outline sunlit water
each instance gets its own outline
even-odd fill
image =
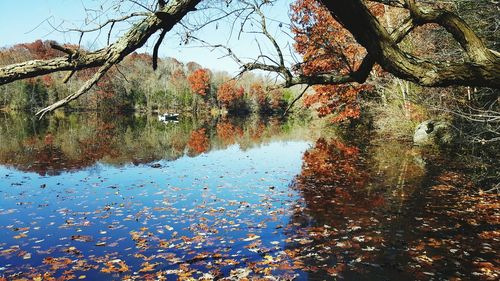
[[[164,124],[147,117],[106,119],[78,115],[38,123],[23,116],[5,117],[1,126],[0,169],[0,275],[8,279],[47,280],[51,278],[99,280],[170,280],[280,278],[284,280],[370,280],[491,279],[496,273],[497,226],[490,221],[496,216],[495,206],[481,206],[459,188],[467,181],[460,175],[442,168],[445,162],[428,163],[415,148],[404,144],[350,144],[333,137],[317,138],[322,135],[305,123],[273,120],[202,120],[184,119],[175,124]],[[481,220],[473,216],[473,208],[487,210]]]

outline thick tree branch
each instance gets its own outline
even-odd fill
[[[95,67],[103,64],[106,60],[105,50],[99,50],[99,51],[88,53],[80,52],[80,56],[76,59],[72,60],[69,56],[56,58],[48,60],[34,60],[15,64],[6,66],[0,68],[0,84],[4,84],[23,79],[35,77],[60,71],[77,70]]]
[[[475,33],[463,19],[448,11],[440,9],[423,9],[417,6],[415,0],[406,0],[407,6],[412,17],[417,25],[421,25],[429,23],[435,23],[445,28],[461,46],[466,52],[471,60],[478,63],[485,61],[493,61],[498,58],[486,47],[484,43]]]
[[[202,0],[174,0],[167,5],[159,12],[163,15],[158,17],[157,13],[151,13],[144,19],[136,24],[124,35],[114,43],[103,49],[93,52],[78,52],[79,54],[75,59],[73,55],[46,60],[35,60],[2,67],[0,69],[0,84],[8,83],[13,81],[47,74],[60,71],[75,71],[92,67],[101,67],[93,78],[87,81],[83,87],[77,92],[41,110],[38,114],[42,115],[64,105],[77,98],[89,90],[106,72],[113,65],[118,63],[126,56],[142,46],[154,33],[161,29],[168,31],[190,11],[194,10],[196,5]]]
[[[375,59],[369,53],[363,60],[358,69],[345,75],[331,74],[300,75],[294,76],[291,73],[284,65],[268,65],[260,63],[248,63],[243,65],[244,71],[248,71],[257,69],[272,72],[281,73],[285,79],[285,82],[280,86],[287,87],[303,84],[312,85],[327,84],[334,85],[350,83],[354,83],[354,82],[362,84],[367,80],[372,69],[375,63]],[[415,25],[412,18],[408,18],[396,29],[390,34],[390,38],[395,44],[399,43],[414,29]]]
[[[389,35],[387,31],[371,13],[365,5],[362,0],[336,0],[322,2],[336,19],[353,34],[357,42],[364,46],[368,52],[382,68],[400,78],[412,81],[423,86],[448,86],[452,85],[481,86],[500,88],[500,58],[491,51],[480,48],[479,54],[469,53],[469,57],[474,57],[479,59],[460,63],[444,62],[434,62],[413,56],[401,50]],[[461,24],[452,27],[449,18],[445,20],[433,20],[448,30],[456,29],[462,33],[466,41],[474,45],[478,44],[476,40],[477,36],[471,35],[470,28]],[[480,58],[488,58],[484,60]]]
[[[162,42],[164,38],[167,33],[167,30],[165,29],[164,28],[161,32],[159,37],[154,47],[153,51],[152,62],[152,66],[153,70],[155,70],[157,69],[158,61],[158,52]]]

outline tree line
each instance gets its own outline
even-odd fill
[[[161,112],[165,111],[201,113],[212,110],[225,111],[231,114],[246,114],[252,112],[263,114],[274,114],[283,113],[292,96],[292,91],[281,89],[269,89],[269,83],[261,76],[246,74],[236,80],[226,72],[210,70],[195,62],[182,63],[174,58],[159,58],[156,71],[151,68],[152,55],[144,53],[132,53],[118,65],[110,69],[91,90],[89,94],[71,104],[69,108],[75,110],[109,110],[116,112],[138,111],[143,112]],[[76,73],[68,82],[62,73],[55,73],[18,81],[0,86],[2,93],[0,108],[7,110],[24,110],[35,111],[68,95],[83,85],[96,69],[86,69]],[[18,44],[0,51],[0,64],[4,65],[18,61],[51,59],[64,54],[50,46],[56,42],[38,40],[31,43]]]
[[[97,111],[92,112],[63,114],[59,112],[36,122],[31,114],[26,112],[15,112],[11,114],[0,114],[0,138],[4,141],[0,142],[0,163],[20,170],[52,175],[67,171],[74,171],[89,167],[99,162],[117,166],[131,163],[135,165],[146,164],[161,160],[171,161],[187,155],[192,157],[215,150],[221,150],[237,143],[243,151],[275,140],[291,140],[299,138],[306,132],[308,136],[313,135],[311,127],[301,119],[292,119],[284,120],[275,116],[259,116],[255,114],[248,118],[236,118],[229,116],[218,118],[206,118],[194,116],[182,116],[179,124],[162,124],[150,115],[112,115]]]
[[[264,9],[278,1],[225,1],[176,0],[166,3],[159,1],[141,1],[141,13],[132,13],[125,19],[137,19],[129,30],[114,42],[99,50],[87,51],[78,46],[49,44],[57,55],[8,61],[0,69],[0,84],[7,84],[48,74],[61,73],[59,79],[66,83],[71,76],[82,77],[79,84],[62,95],[50,98],[37,113],[42,115],[76,100],[86,98],[85,92],[106,91],[94,86],[106,86],[106,77],[113,73],[113,81],[126,80],[118,65],[127,65],[135,50],[144,45],[152,35],[159,33],[151,56],[142,60],[151,70],[145,66],[140,80],[121,84],[129,87],[128,91],[116,91],[123,95],[110,100],[110,107],[118,107],[127,100],[138,100],[133,103],[149,109],[157,106],[157,100],[174,96],[179,98],[172,104],[194,107],[223,107],[231,112],[272,108],[285,108],[285,102],[294,103],[289,92],[261,91],[267,88],[249,83],[244,85],[221,79],[219,74],[197,69],[190,72],[169,72],[165,75],[179,75],[161,91],[151,85],[139,95],[134,83],[143,88],[145,74],[157,70],[152,76],[161,77],[162,60],[158,58],[158,50],[166,33],[182,20],[200,17],[205,10],[223,10],[221,18],[236,15],[235,22],[241,24],[240,32],[256,33],[271,44],[271,51],[247,60],[241,59],[227,46],[206,46],[222,49],[240,65],[243,74],[256,69],[278,74],[278,86],[289,87],[300,84],[311,85],[314,91],[305,91],[299,95],[305,105],[317,109],[319,116],[332,116],[331,120],[337,122],[359,118],[363,107],[371,107],[370,98],[374,97],[379,105],[393,107],[400,116],[413,118],[417,122],[438,112],[462,121],[454,127],[464,128],[466,136],[477,142],[500,140],[498,129],[498,83],[500,76],[500,62],[498,48],[498,9],[491,0],[449,2],[445,1],[430,2],[410,0],[336,0],[332,1],[296,0],[291,7],[291,37],[294,41],[293,50],[302,57],[294,62],[287,61],[284,50],[269,31],[269,22]],[[184,41],[196,40],[194,34],[205,26],[221,19],[216,17],[198,21],[198,25],[185,29]],[[30,96],[31,101],[37,102],[50,94],[42,91],[43,87],[31,88],[32,92],[41,91],[39,95]],[[97,29],[110,28],[110,34],[117,19],[103,23]],[[16,97],[4,96],[4,104]],[[190,91],[193,95],[183,95]]]

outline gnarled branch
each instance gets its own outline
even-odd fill
[[[405,5],[410,6],[413,2],[414,6],[410,8],[415,25],[419,25],[430,22],[437,23],[453,34],[467,53],[470,59],[460,63],[450,62],[435,62],[416,57],[401,50],[390,36],[387,31],[371,13],[362,0],[336,0],[322,2],[336,19],[353,34],[357,42],[361,44],[382,68],[400,78],[411,81],[424,86],[448,86],[452,85],[481,86],[500,88],[500,57],[494,52],[482,47],[483,45],[475,34],[465,22],[459,20],[449,12],[445,13],[441,11],[430,11],[422,12],[418,9],[413,1],[407,1]]]
[[[46,60],[35,60],[2,67],[0,69],[0,84],[4,84],[17,80],[48,74],[60,71],[75,71],[92,67],[100,67],[97,73],[89,80],[84,85],[79,91],[39,111],[37,114],[42,116],[47,113],[66,104],[84,94],[114,65],[118,63],[126,56],[142,46],[154,33],[161,29],[168,31],[190,11],[194,10],[195,6],[202,0],[176,0],[171,2],[160,11],[163,16],[159,17],[156,13],[151,13],[141,21],[136,24],[124,35],[114,43],[103,49],[93,52],[77,52],[80,54],[74,59],[72,54],[67,56]],[[62,50],[67,53],[71,51],[70,50]]]
[[[362,84],[367,80],[372,69],[375,63],[374,57],[368,54],[363,60],[358,69],[345,75],[331,74],[327,74],[299,75],[293,76],[289,70],[284,66],[284,62],[281,61],[280,65],[268,65],[260,63],[248,63],[243,65],[244,70],[253,70],[257,69],[272,72],[281,73],[285,79],[285,82],[281,85],[284,87],[291,87],[295,85],[305,84],[310,85],[327,84],[334,85],[350,83],[356,82]],[[401,25],[390,34],[390,38],[393,42],[398,43],[402,41],[415,27],[414,20],[410,17],[404,21]]]
[[[257,69],[279,73],[284,79],[284,86],[292,86],[298,84],[338,84],[356,82],[361,83],[366,80],[374,64],[378,64],[385,70],[400,78],[425,86],[447,86],[451,85],[482,86],[500,88],[500,53],[488,49],[481,40],[461,18],[448,11],[422,7],[414,0],[367,0],[410,10],[411,17],[391,34],[383,27],[367,7],[364,0],[334,0],[328,1],[320,0],[330,12],[332,16],[342,24],[366,50],[368,54],[359,68],[345,75],[321,74],[308,76],[302,75],[294,75],[286,66],[280,47],[267,31],[264,14],[260,11],[260,5],[253,4],[255,11],[261,18],[261,33],[268,37],[277,52],[278,60],[270,60],[271,64],[267,64],[258,59],[267,57],[262,55],[251,63],[243,63],[227,48],[230,55],[246,70]],[[47,60],[36,60],[0,67],[0,85],[22,79],[34,77],[61,71],[70,71],[70,75],[82,69],[100,67],[97,73],[77,92],[40,111],[40,115],[64,105],[85,93],[104,75],[111,65],[117,64],[126,56],[142,46],[152,35],[161,30],[160,38],[155,47],[155,57],[157,57],[157,50],[165,32],[167,32],[202,0],[172,0],[168,1],[158,1],[158,10],[142,14],[144,18],[136,24],[124,35],[115,42],[102,49],[91,52],[71,49],[56,45],[52,46],[68,55]],[[467,55],[462,62],[437,62],[417,57],[402,50],[398,44],[414,27],[433,22],[443,27],[451,34],[464,50]]]

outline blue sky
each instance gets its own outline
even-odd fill
[[[30,42],[38,39],[47,40],[54,40],[66,43],[78,43],[79,34],[72,32],[57,32],[54,28],[65,30],[69,28],[76,28],[85,26],[86,13],[85,8],[100,10],[101,6],[106,9],[117,0],[33,0],[29,1],[9,0],[0,0],[0,47],[4,47],[19,43]],[[175,28],[167,36],[160,50],[160,55],[174,57],[183,62],[194,61],[206,67],[216,70],[223,70],[234,74],[238,69],[237,64],[230,58],[221,58],[226,53],[221,50],[210,50],[206,48],[198,48],[199,44],[180,45],[179,35],[181,28]],[[243,34],[238,40],[236,32],[231,33],[231,22],[223,20],[216,24],[211,24],[195,35],[213,44],[229,44],[232,50],[241,57],[251,58],[256,56],[260,53],[259,48],[266,52],[274,53],[267,40],[254,34]],[[290,38],[282,31],[288,31],[286,24],[279,28],[279,22],[288,22],[288,8],[292,0],[279,0],[276,5],[267,9],[266,14],[270,18],[268,22],[270,32],[275,35],[283,49],[289,50]],[[85,36],[81,42],[84,47],[99,48],[106,44],[106,31],[101,34],[94,33]],[[140,51],[151,51],[156,35]],[[203,11],[192,16],[190,20],[203,21]],[[132,7],[128,4],[121,7],[122,10],[133,10],[142,9],[139,7]],[[126,30],[128,26],[118,26],[115,30]],[[110,17],[117,16],[111,11],[105,14]],[[106,19],[101,17],[101,21]]]

